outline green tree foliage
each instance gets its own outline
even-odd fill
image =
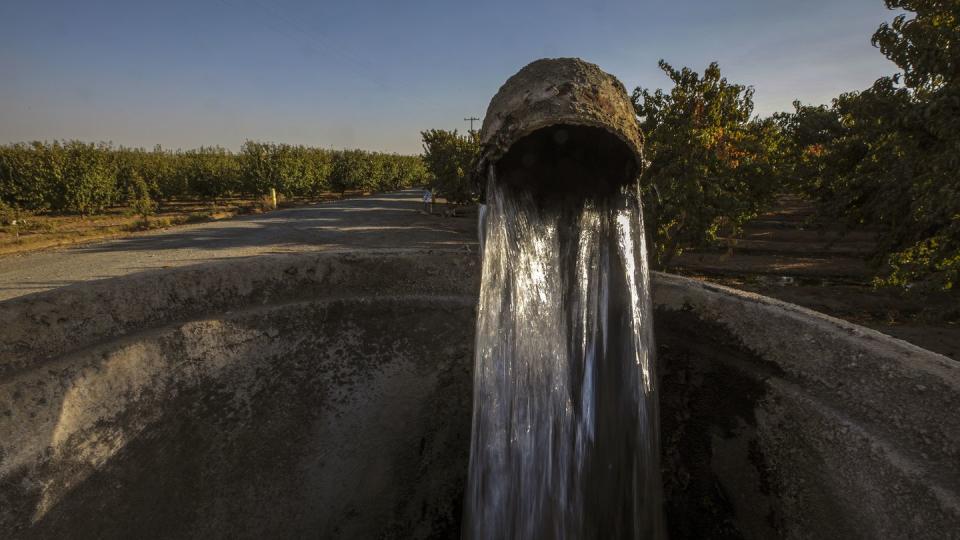
[[[461,137],[456,130],[452,131],[433,129],[422,132],[425,165],[429,175],[429,184],[436,194],[455,204],[466,204],[476,200],[478,193],[472,178],[471,172],[480,150],[479,136],[475,131]]]
[[[289,196],[314,196],[333,189],[343,192],[348,190],[381,191],[401,189],[426,182],[427,174],[422,158],[357,150],[336,151],[310,147],[247,141],[238,155],[219,147],[206,147],[185,151],[169,151],[157,146],[152,151],[68,141],[62,142],[0,145],[0,203],[13,210],[68,212],[86,214],[114,204],[128,204],[134,201],[169,201],[175,199],[215,200],[239,194],[264,195],[272,188]]]
[[[83,215],[102,210],[112,202],[115,194],[115,169],[104,145],[87,144],[72,140],[62,145],[55,143],[47,148],[48,166],[57,180],[53,184],[53,202],[52,206]]]
[[[116,171],[116,190],[121,198],[132,199],[135,192],[145,185],[148,191],[148,196],[153,196],[157,191],[157,187],[149,184],[142,173],[143,164],[146,160],[147,153],[144,149],[121,148],[111,153]]]
[[[427,182],[429,178],[429,173],[425,160],[420,156],[398,156],[396,172],[396,176],[391,179],[391,189],[421,185]]]
[[[240,156],[241,166],[243,173],[242,184],[244,193],[261,195],[269,192],[271,188],[279,188],[283,179],[282,171],[277,157],[279,153],[274,145],[267,143],[248,141],[242,145]]]
[[[329,178],[333,156],[331,151],[308,147],[247,141],[242,148],[240,158],[242,164],[243,178],[242,184],[245,192],[253,194],[265,194],[272,188],[291,196],[305,196],[318,194],[329,189]]]
[[[43,210],[48,209],[85,214],[102,209],[112,201],[115,194],[115,165],[105,146],[71,141],[66,142],[19,144],[10,145],[0,149],[0,196],[7,205],[28,210]]]
[[[634,105],[645,137],[645,150],[649,165],[640,178],[647,222],[653,238],[653,262],[662,267],[685,248],[704,246],[715,242],[721,232],[734,232],[769,203],[776,187],[774,179],[780,142],[779,130],[773,121],[753,119],[753,88],[729,83],[716,63],[710,64],[702,75],[688,68],[677,70],[661,59],[659,65],[675,85],[668,91],[637,88],[633,94]]]
[[[883,264],[877,283],[933,289],[954,289],[960,278],[960,3],[935,0],[887,0],[888,8],[911,11],[880,27],[872,41],[903,70],[899,75],[879,79],[870,89],[839,96],[830,108],[796,105],[795,113],[778,117],[788,141],[790,170],[799,186],[821,203],[823,215],[846,222],[850,227],[871,226],[881,230],[874,260]]]
[[[137,170],[133,170],[130,175],[128,197],[128,206],[140,217],[144,224],[147,224],[150,215],[154,213],[156,209],[156,205],[150,195],[150,189],[147,183]]]
[[[369,175],[370,167],[366,164],[365,153],[360,150],[346,150],[336,154],[331,167],[330,184],[333,190],[342,194],[349,190],[364,190],[372,184]]]
[[[0,147],[0,200],[10,207],[34,211],[41,211],[50,207],[50,183],[55,179],[47,167],[47,146],[38,142],[27,145],[21,143]]]
[[[173,153],[157,149],[141,165],[140,170],[149,185],[156,186],[158,197],[165,201],[180,198],[186,198],[190,197],[188,176],[183,171],[185,161],[181,152]]]
[[[281,191],[294,196],[305,196],[316,195],[322,192],[329,191],[330,187],[329,180],[333,157],[331,152],[323,149],[300,146],[295,146],[290,149],[290,158],[294,165],[291,169],[288,176],[282,186]]]

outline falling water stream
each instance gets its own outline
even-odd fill
[[[478,539],[663,538],[659,458],[657,397],[648,269],[641,211],[635,184],[593,196],[545,200],[522,188],[498,181],[491,167],[481,231],[483,264],[476,343],[473,426],[468,486],[465,500],[464,537]]]

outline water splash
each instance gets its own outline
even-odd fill
[[[481,223],[483,271],[477,327],[473,425],[469,476],[465,504],[464,537],[478,539],[509,538],[664,538],[661,503],[657,397],[648,273],[641,211],[636,187],[626,187],[614,195],[550,201],[538,200],[522,189],[496,182],[491,168],[487,192],[488,203]]]

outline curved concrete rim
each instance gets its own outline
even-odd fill
[[[241,305],[257,304],[267,292],[274,300],[302,298],[305,293],[341,297],[357,293],[391,296],[417,291],[428,294],[476,296],[480,258],[463,250],[375,249],[366,250],[264,255],[203,263],[175,268],[151,270],[128,275],[80,283],[2,301],[0,315],[0,375],[27,363],[18,352],[44,350],[50,353],[88,341],[123,335],[138,327],[153,325]],[[862,352],[887,357],[900,357],[914,366],[956,367],[956,362],[947,357],[877,331],[780,300],[690,278],[652,271],[655,306],[670,309],[705,309],[743,336],[758,325],[782,321],[798,325],[785,336],[798,336],[802,331],[829,334]],[[432,282],[433,290],[421,283],[409,290],[410,282],[377,278],[369,273],[378,268],[390,273],[392,268],[408,270],[451,261],[463,269],[465,278],[461,283]],[[348,267],[365,267],[366,273],[339,275],[328,274],[334,261]],[[752,307],[749,313],[739,309],[723,313],[724,299]],[[58,325],[66,330],[62,336],[37,337]],[[744,343],[752,348],[766,348],[770,345],[746,338]],[[177,302],[181,309],[172,313],[163,306]],[[349,277],[352,283],[349,288],[339,288]],[[218,306],[210,296],[220,294]],[[427,277],[438,272],[424,269]],[[307,284],[311,289],[298,289]]]
[[[946,356],[878,331],[801,306],[759,294],[701,280],[652,270],[655,292],[654,305],[675,309],[706,308],[710,301],[727,296],[756,305],[765,311],[775,312],[790,320],[794,320],[825,332],[838,333],[860,342],[867,350],[883,355],[900,354],[922,363],[930,361],[937,365],[955,366],[957,362]],[[737,317],[724,318],[731,326],[747,329],[736,322]]]
[[[475,296],[476,284],[469,276],[476,276],[479,263],[475,256],[464,256],[464,250],[371,249],[359,251],[335,251],[251,256],[143,272],[80,283],[0,301],[0,382],[19,371],[34,369],[46,360],[82,347],[160,325],[254,305],[289,302],[311,297],[336,298],[422,294],[454,296]],[[428,281],[421,278],[438,274],[435,266],[444,262],[457,266],[465,280]]]
[[[949,412],[960,408],[960,363],[880,333],[791,304],[679,276],[654,273],[652,280],[655,325],[664,322],[661,370],[727,370],[722,377],[708,379],[704,403],[719,408],[727,434],[694,419],[677,444],[685,443],[694,432],[720,453],[698,458],[733,456],[728,473],[738,478],[774,470],[782,492],[762,491],[741,501],[778,500],[791,521],[787,531],[859,531],[866,537],[932,537],[960,523],[960,417]],[[250,257],[147,272],[72,286],[0,302],[0,433],[0,472],[17,463],[46,463],[48,450],[41,444],[31,456],[24,455],[26,435],[39,429],[30,414],[57,405],[37,398],[71,391],[90,407],[70,408],[75,428],[100,425],[98,418],[110,419],[118,433],[127,433],[124,422],[166,407],[110,409],[112,394],[126,387],[108,382],[129,377],[141,381],[151,342],[167,348],[185,346],[199,356],[221,341],[250,349],[250,354],[222,357],[225,361],[281,354],[300,342],[273,328],[264,315],[272,313],[318,324],[308,330],[343,337],[336,321],[349,322],[352,311],[328,319],[294,315],[310,306],[368,307],[371,318],[381,321],[372,335],[390,336],[398,320],[412,322],[417,332],[429,333],[452,322],[460,349],[456,356],[465,381],[469,381],[471,315],[479,287],[480,263],[475,255],[449,251],[379,250],[335,253],[305,253]],[[104,385],[76,385],[61,374],[79,370]],[[752,462],[747,444],[759,444],[764,465]],[[704,384],[692,376],[679,379],[682,391]],[[414,306],[385,316],[381,306]],[[743,410],[724,410],[724,403],[746,401]],[[161,378],[167,375],[163,362],[152,364]],[[235,331],[231,321],[242,321],[247,333]],[[747,386],[727,385],[738,378],[751,381]],[[167,363],[179,361],[174,355],[161,355]],[[179,338],[163,341],[168,329]],[[118,352],[104,359],[103,350]],[[671,394],[683,402],[685,393]],[[428,361],[423,373],[434,371]],[[764,489],[759,475],[754,483]]]
[[[150,271],[67,286],[0,302],[0,380],[21,369],[31,369],[43,364],[44,360],[77,348],[166,323],[257,304],[291,301],[310,297],[391,296],[417,294],[476,297],[479,284],[479,258],[461,251],[399,249],[256,256]],[[828,371],[836,367],[824,364],[826,357],[838,363],[843,356],[865,359],[947,377],[959,392],[958,363],[942,355],[870,329],[791,304],[763,296],[676,275],[652,272],[654,306],[663,310],[693,310],[728,327],[748,349],[793,367],[819,365]],[[440,275],[436,265],[454,265],[461,279],[430,279]],[[828,345],[836,349],[828,355],[824,350]],[[411,276],[427,276],[413,282]]]
[[[738,345],[753,353],[770,373],[770,384],[782,385],[782,392],[813,403],[820,412],[871,442],[905,477],[930,490],[933,499],[960,515],[960,471],[956,467],[960,454],[960,416],[945,413],[960,408],[960,364],[947,357],[882,333],[799,306],[760,295],[679,276],[658,273],[653,276],[653,304],[659,310],[693,312],[701,320],[719,323],[737,339]]]

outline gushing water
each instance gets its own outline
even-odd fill
[[[465,503],[464,537],[477,539],[663,538],[659,457],[657,397],[648,270],[641,212],[635,185],[612,195],[548,201],[536,200],[530,191],[497,182],[491,167],[487,193],[488,204],[481,225],[483,264],[476,346],[473,425],[469,477]]]

